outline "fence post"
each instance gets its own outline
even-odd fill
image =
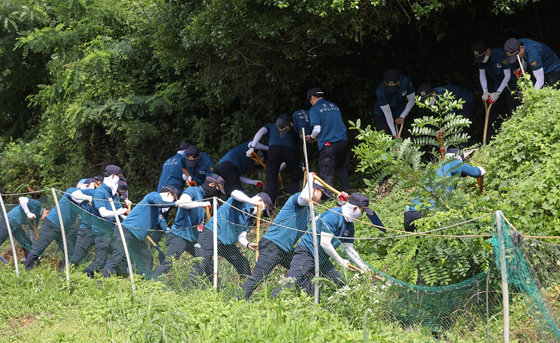
[[[213,254],[214,252],[213,259],[213,285],[216,290],[218,290],[218,237],[217,230],[218,232],[217,217],[217,198],[213,196]]]
[[[58,199],[54,188],[51,188],[52,193],[55,203],[57,210],[58,217],[60,226],[63,243],[64,260],[65,266],[65,270],[67,282],[67,286],[69,287],[69,264],[68,253],[66,236],[60,208]]]
[[[504,329],[504,342],[507,343],[509,342],[509,294],[507,274],[507,269],[505,257],[504,235],[502,225],[502,212],[498,210],[496,213],[496,223],[499,242],[499,258],[501,274],[502,284],[503,307]]]
[[[7,229],[9,234],[9,237],[12,249],[16,274],[16,277],[19,278],[19,270],[17,256],[13,237],[7,213],[3,199],[1,192],[0,194],[0,204],[2,208],[3,215],[6,222]]]
[[[309,198],[309,211],[311,218],[311,224],[313,240],[315,269],[315,276],[317,279],[320,275],[320,269],[319,258],[318,243],[314,206],[312,199],[313,197],[313,185],[314,179],[313,174],[309,171],[309,167],[306,144],[306,137],[305,130],[306,129],[302,128],[302,134],[303,146],[306,168],[306,172],[308,184]],[[319,285],[320,284],[316,283],[314,289],[315,304],[320,302],[320,290]]]
[[[135,291],[135,288],[133,272],[130,258],[129,253],[121,224],[120,219],[118,215],[112,198],[107,199],[109,200],[112,210],[114,214],[118,230],[122,241],[125,254],[129,271],[129,273],[131,281],[132,291]]]

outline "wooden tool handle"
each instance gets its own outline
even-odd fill
[[[336,194],[337,196],[341,194],[341,192],[337,190],[333,187],[331,186],[319,177],[316,175],[314,175],[314,179],[327,189]]]

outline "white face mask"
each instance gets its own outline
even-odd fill
[[[115,175],[110,176],[106,177],[105,176],[103,183],[107,185],[112,191],[112,195],[114,196],[116,194],[118,186],[119,181],[119,177]]]
[[[173,202],[173,195],[169,192],[161,192],[163,193],[159,193],[163,200],[167,202]]]
[[[351,222],[355,220],[360,218],[362,216],[362,212],[357,206],[347,203],[342,206],[342,211],[345,217],[345,221]]]
[[[485,56],[481,63],[487,63],[487,61],[488,61],[490,56],[489,55],[485,55]]]

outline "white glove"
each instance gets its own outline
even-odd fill
[[[484,92],[482,96],[482,101],[484,102],[489,100],[490,98],[490,93],[488,92]]]
[[[350,264],[350,261],[345,259],[342,259],[340,262],[340,263],[345,269],[349,269],[348,265]]]
[[[482,176],[484,176],[486,173],[485,169],[482,167],[478,167],[479,171],[480,169],[481,175]]]
[[[252,155],[254,151],[254,148],[251,148],[247,150],[246,155],[246,156],[250,158]]]
[[[192,178],[189,174],[186,179],[186,183],[189,184],[192,182]]]
[[[489,101],[490,103],[494,103],[498,100],[500,93],[498,92],[494,92],[489,94]]]
[[[212,204],[208,201],[203,202],[201,203],[201,207],[210,207],[211,205]]]
[[[117,215],[122,216],[120,215],[124,215],[124,213],[128,210],[125,208],[120,208],[116,210]]]
[[[35,214],[31,212],[27,212],[26,215],[29,221],[30,220],[36,219],[36,215]]]
[[[132,206],[132,202],[128,199],[124,199],[126,200],[124,202],[127,207]]]

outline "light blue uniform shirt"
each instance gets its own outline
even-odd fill
[[[249,148],[248,147],[249,142],[245,142],[228,151],[220,160],[218,164],[225,162],[230,162],[238,169],[239,175],[243,175],[247,173],[253,165],[254,161],[250,158],[246,156],[246,152]]]
[[[408,101],[406,97],[415,91],[411,81],[407,76],[401,76],[399,82],[399,91],[391,92],[385,87],[383,82],[379,83],[376,89],[376,98],[374,106],[374,115],[384,116],[381,106],[389,105],[394,119],[399,117],[405,108]]]
[[[182,191],[184,187],[183,173],[182,168],[187,169],[187,161],[184,153],[178,153],[165,161],[163,165],[157,189],[158,192],[163,187],[167,185],[171,185],[175,186],[178,190]]]
[[[297,150],[297,138],[293,130],[289,130],[287,135],[283,137],[280,137],[280,133],[278,129],[274,123],[270,123],[264,126],[267,129],[269,137],[268,146],[274,146],[274,145],[287,147]]]
[[[81,224],[80,222],[80,229],[86,228],[90,228],[91,227],[92,219],[91,214],[93,210],[93,199],[92,202],[83,201],[80,205],[80,206],[83,210],[85,210],[80,213]],[[86,195],[92,196],[92,199],[95,193],[95,189],[86,189],[80,191]]]
[[[560,71],[560,59],[553,50],[546,45],[542,43],[534,41],[530,39],[518,39],[523,44],[525,53],[523,58],[529,65],[532,70],[537,70],[543,67],[544,74],[556,71]]]
[[[74,223],[80,211],[75,203],[71,199],[71,194],[79,189],[72,187],[65,191],[64,195],[59,201],[59,206],[63,224],[65,229],[69,230]],[[50,221],[57,227],[60,229],[60,224],[58,215],[58,211],[55,205],[46,217]]]
[[[99,208],[105,207],[108,211],[112,211],[112,208],[108,199],[112,198],[116,209],[122,208],[119,197],[118,192],[113,195],[111,190],[106,184],[102,183],[94,192],[93,199],[92,214],[97,217],[101,217],[99,213]],[[100,219],[93,217],[92,220],[92,234],[97,235],[108,233],[112,234],[113,230],[113,226],[106,221],[113,222],[117,220],[113,217]]]
[[[175,220],[170,232],[182,238],[194,243],[198,241],[198,231],[196,226],[203,223],[205,215],[205,209],[203,208],[184,209],[179,206]],[[205,193],[201,186],[196,187],[190,187],[184,190],[183,193],[189,195],[193,201],[201,200],[204,199]]]
[[[292,250],[295,244],[303,234],[307,231],[309,222],[309,209],[307,205],[302,206],[298,204],[298,198],[301,193],[300,191],[291,196],[286,202],[263,237],[273,242],[284,251],[288,252]]]
[[[204,152],[200,152],[200,159],[197,165],[193,167],[188,167],[186,168],[193,179],[198,185],[202,185],[206,179],[207,175],[212,174],[214,169],[214,163],[212,159],[209,155]]]
[[[481,171],[478,167],[474,167],[460,160],[455,158],[456,159],[450,159],[446,162],[442,163],[438,169],[437,174],[440,179],[437,182],[453,177],[457,175],[463,177],[469,176],[474,177],[478,177],[482,175]],[[435,207],[435,199],[431,199],[431,205],[427,208],[422,209],[420,205],[421,205],[419,198],[415,197],[412,202],[412,206],[411,206],[406,210],[413,211],[420,211],[428,209],[431,209]],[[446,187],[446,192],[451,192],[453,189],[452,185]],[[432,188],[426,187],[430,190]]]
[[[320,265],[328,261],[328,256],[324,250],[320,245],[320,238],[319,233],[324,232],[331,233],[336,237],[331,240],[332,244],[335,249],[342,243],[353,243],[355,231],[353,222],[347,222],[342,214],[342,207],[337,207],[326,211],[322,214],[317,222],[317,226],[319,259]],[[299,244],[308,248],[314,257],[313,238],[311,229],[309,229],[303,236]]]
[[[174,207],[174,202],[170,202],[164,201],[158,192],[150,192],[131,210],[122,223],[122,226],[128,229],[134,236],[140,240],[144,240],[152,228],[158,226],[163,230],[167,229],[167,223],[163,217],[161,210],[161,208]]]
[[[20,228],[23,224],[29,224],[37,228],[39,221],[44,209],[39,201],[34,199],[29,199],[27,206],[30,212],[35,214],[36,218],[30,223],[21,205],[17,206],[7,213],[7,215],[11,228],[14,229]]]
[[[237,201],[230,197],[227,202],[220,206],[217,212],[218,222],[217,221],[218,231],[218,238],[222,243],[227,245],[235,243],[238,239],[239,234],[244,231],[249,231],[251,224],[251,216],[249,215],[253,210],[254,206],[251,204]],[[215,215],[204,227],[213,232],[213,222],[217,219]]]
[[[318,137],[318,146],[320,151],[324,147],[326,142],[333,143],[346,140],[347,138],[346,132],[347,130],[342,118],[341,113],[337,105],[324,99],[319,99],[314,106],[311,107],[309,112],[311,128],[317,125],[321,125],[321,130]]]

